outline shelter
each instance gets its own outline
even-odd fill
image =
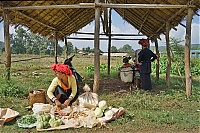
[[[58,40],[67,41],[67,36],[78,31],[92,21],[95,20],[94,41],[94,50],[95,54],[94,59],[95,60],[94,64],[95,68],[94,73],[94,83],[93,88],[95,92],[98,92],[100,71],[99,66],[100,66],[99,55],[99,35],[100,19],[102,20],[104,27],[104,33],[109,37],[108,52],[110,51],[112,35],[111,32],[111,9],[113,9],[123,18],[133,26],[141,33],[146,36],[155,43],[157,49],[155,53],[159,54],[157,39],[162,34],[166,35],[168,62],[168,69],[166,74],[167,80],[167,86],[169,86],[171,60],[169,54],[169,32],[172,28],[176,30],[175,26],[179,24],[186,27],[185,60],[186,80],[186,92],[188,96],[191,94],[191,75],[189,62],[190,60],[191,26],[192,16],[196,13],[200,7],[200,0],[129,0],[66,0],[62,1],[0,1],[0,22],[4,21],[4,29],[6,57],[6,65],[8,73],[9,74],[11,63],[11,59],[9,35],[9,24],[17,26],[21,25],[26,26],[31,32],[54,39],[58,42]],[[186,26],[180,23],[187,15],[187,21]],[[159,65],[159,59],[157,62],[157,77],[159,77],[158,73]],[[110,55],[108,55],[108,66],[110,66]],[[57,56],[55,53],[55,62],[57,62]],[[109,75],[110,68],[108,68],[108,73]],[[57,50],[57,44],[54,49]]]

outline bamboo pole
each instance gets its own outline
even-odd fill
[[[9,16],[9,12],[8,10],[4,10],[3,12],[4,22],[4,41],[6,56],[6,65],[5,63],[6,69],[6,76],[7,80],[10,80],[10,75],[11,59],[11,52],[10,43],[9,28],[9,18],[8,14]]]
[[[55,63],[57,64],[58,63],[57,58],[57,53],[58,49],[57,51],[58,44],[58,40],[57,35],[58,34],[56,30],[55,35],[55,52],[54,50],[55,54]]]
[[[67,39],[71,39],[82,40],[95,40],[95,38],[91,38],[87,37],[88,38],[84,37],[86,38],[81,37],[77,38],[78,37],[67,37]],[[111,38],[111,40],[139,40],[143,38],[138,39],[126,38]],[[109,38],[99,38],[99,40],[109,40]],[[108,36],[109,36],[109,35],[108,34]]]
[[[156,60],[156,79],[159,80],[159,56],[160,58],[158,47],[158,42],[156,37],[155,42],[156,54],[158,58]]]
[[[185,64],[185,70],[186,86],[186,94],[188,98],[189,98],[189,97],[192,93],[192,77],[190,67],[190,56],[191,40],[191,26],[193,13],[194,13],[192,9],[190,7],[188,10],[188,14],[186,20],[186,29],[185,44],[185,60],[184,58]]]
[[[65,54],[66,59],[68,59],[68,50],[67,39],[66,35],[64,36],[66,49]]]
[[[184,8],[182,8],[178,11],[167,20],[169,22],[174,19],[177,15],[181,14],[184,10]],[[166,25],[164,24],[155,32],[157,33]]]
[[[146,36],[142,34],[121,34],[117,33],[113,34],[110,33],[109,35],[109,33],[105,34],[100,33],[99,35],[105,35],[118,36]],[[86,33],[82,32],[75,32],[75,34],[81,34],[90,35],[94,35],[94,33],[84,32]],[[156,35],[155,33],[154,35]],[[104,21],[105,21],[105,20],[104,19]],[[107,30],[108,30],[108,29],[107,28]]]
[[[100,7],[96,7],[95,10],[95,29],[94,34],[95,32],[94,41],[94,77],[93,92],[96,93],[97,93],[99,89],[99,85],[100,71],[100,57],[99,44],[99,40],[100,24]],[[99,3],[101,1],[99,0],[95,0],[95,4]]]
[[[185,85],[185,82],[183,80],[182,75],[179,68],[178,64],[176,62],[176,58],[175,60],[174,54],[171,48],[170,47],[170,51],[173,59],[174,59],[176,66],[176,67],[178,71],[179,75],[181,78],[183,85]]]
[[[108,39],[109,37],[108,46],[108,74],[110,77],[110,57],[111,43],[111,34],[110,36],[111,32],[111,20],[112,22],[111,17],[112,10],[110,7],[109,14],[109,21],[108,34],[109,32]]]
[[[169,22],[166,22],[166,43],[167,57],[168,60],[167,63],[166,78],[166,86],[169,87],[170,85],[170,75],[171,63],[170,50],[169,35],[170,30],[170,26]]]
[[[80,4],[75,4],[59,5],[53,5],[37,6],[26,6],[10,7],[2,7],[2,9],[17,10],[23,10],[38,9],[36,10],[43,9],[60,9],[65,8],[63,9],[70,8],[97,8],[95,7],[104,8],[147,8],[160,9],[167,8],[171,9],[176,8],[182,8],[195,7],[195,5],[177,5],[161,4],[118,4],[102,3],[78,3]]]
[[[105,33],[107,36],[108,32],[108,13],[107,8],[104,8],[104,21]]]

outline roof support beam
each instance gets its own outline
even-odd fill
[[[146,36],[142,34],[111,34],[107,33],[109,34],[98,34],[101,35],[105,35],[118,36]],[[90,32],[85,33],[81,32],[76,32],[73,34],[83,34],[90,35],[94,35],[94,33],[88,33]]]
[[[185,52],[184,56],[185,70],[186,91],[187,98],[192,95],[192,76],[190,66],[190,57],[191,41],[191,31],[192,17],[194,13],[192,9],[190,8],[189,7],[188,12],[186,19],[186,28],[185,43]]]
[[[182,8],[172,16],[167,20],[169,22],[173,19],[179,14],[183,12],[182,11],[185,9],[183,8]],[[165,23],[155,32],[157,33],[161,32],[159,31],[162,30],[165,26],[166,24]]]
[[[94,76],[93,91],[95,93],[97,93],[99,89],[99,85],[100,73],[100,58],[99,54],[100,56],[99,43],[100,43],[99,40],[100,24],[100,11],[101,11],[100,7],[96,7],[95,10],[95,25],[94,34],[95,32],[94,39]],[[99,0],[95,0],[95,4],[97,4],[101,1]]]
[[[71,39],[80,40],[94,40],[94,38],[84,38],[78,37],[80,38],[74,37],[67,37],[67,39]],[[111,40],[139,40],[143,38],[138,39],[124,38],[111,38]],[[107,38],[99,38],[99,40],[110,40]]]
[[[93,8],[97,7],[104,8],[154,8],[152,9],[158,8],[156,9],[165,8],[180,8],[197,7],[193,5],[175,5],[159,4],[116,4],[100,3],[79,3],[81,4],[77,4],[61,5],[55,5],[39,6],[28,6],[12,7],[1,7],[1,11],[2,9],[17,10],[23,10],[38,9],[36,10],[41,9],[50,9],[55,8],[53,9],[58,8],[56,9],[61,8],[59,9],[64,8]]]

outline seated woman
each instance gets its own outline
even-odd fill
[[[132,58],[130,57],[124,57],[123,59],[123,63],[124,63],[122,67],[122,68],[126,67],[130,67],[131,65],[129,62],[129,60]]]
[[[68,65],[61,64],[57,63],[59,64],[52,64],[51,67],[53,71],[56,76],[52,81],[47,91],[47,95],[51,100],[51,101],[55,103],[57,107],[61,109],[63,103],[66,107],[68,106],[75,102],[78,97],[78,90],[76,80],[74,76],[73,77],[72,72],[70,69]]]

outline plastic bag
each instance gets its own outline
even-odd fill
[[[83,88],[86,92],[81,95],[78,97],[79,103],[79,105],[85,107],[90,108],[94,108],[98,106],[98,103],[99,99],[97,94],[89,91],[91,90],[89,86],[90,85],[85,84],[85,86]]]
[[[34,103],[33,106],[32,111],[33,109],[34,114],[36,114],[49,113],[51,109],[52,107],[53,109],[53,105],[41,103]]]

